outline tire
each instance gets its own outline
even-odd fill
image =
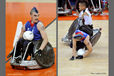
[[[40,57],[37,52],[36,52],[34,56],[37,63],[44,68],[46,68],[51,67],[54,63],[55,56],[53,48],[49,42],[48,42],[46,46],[42,52],[42,55]],[[38,50],[42,42],[43,41],[38,41],[38,44],[36,45],[39,45],[35,47],[35,50]]]

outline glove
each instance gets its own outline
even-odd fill
[[[70,60],[74,60],[74,56],[73,55],[70,59]]]
[[[40,48],[37,52],[39,57],[40,55],[41,57],[42,51]]]
[[[79,55],[75,58],[78,59],[83,59],[83,55]]]

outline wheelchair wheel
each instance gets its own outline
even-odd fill
[[[50,67],[54,64],[55,54],[54,56],[54,51],[50,43],[48,41],[48,43],[42,52],[42,55],[40,57],[37,52],[36,52],[34,56],[36,61],[37,61],[38,64],[44,68],[46,68]],[[36,49],[34,50],[38,50],[42,42],[43,41],[38,41],[36,48],[35,46]]]

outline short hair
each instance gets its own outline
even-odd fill
[[[86,5],[84,6],[88,7],[88,2],[84,0],[80,0],[82,1],[79,1],[78,5],[80,3]]]
[[[30,15],[34,12],[38,13],[38,11],[36,7],[33,7],[30,12]]]

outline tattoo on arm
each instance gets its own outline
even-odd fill
[[[42,25],[41,30],[45,30],[45,27],[43,26]]]

